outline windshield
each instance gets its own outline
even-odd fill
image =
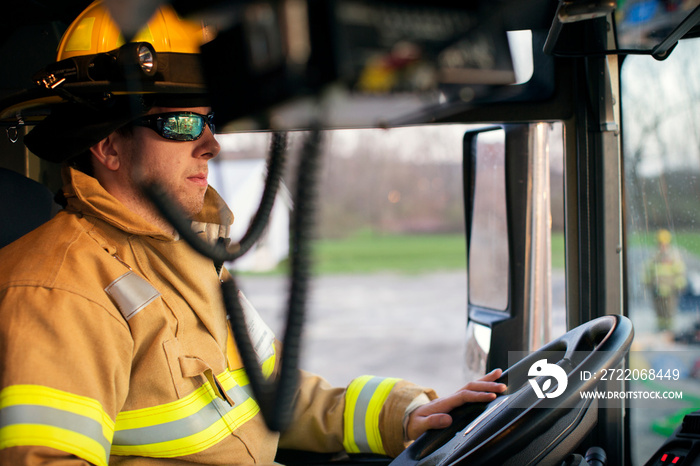
[[[666,62],[659,62],[648,56],[631,56],[626,58],[621,72],[623,111],[627,246],[627,279],[629,316],[635,324],[635,346],[630,357],[630,366],[641,365],[656,369],[679,369],[684,398],[656,400],[651,407],[648,400],[631,400],[631,436],[633,440],[633,464],[642,464],[680,424],[684,415],[700,406],[700,390],[696,379],[700,376],[700,202],[700,65],[696,59],[700,54],[700,39],[681,41]],[[633,389],[663,391],[668,380],[647,380],[632,383],[638,386]],[[634,361],[635,355],[657,355]]]

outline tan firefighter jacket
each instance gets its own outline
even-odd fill
[[[404,448],[402,420],[407,405],[422,392],[434,399],[435,393],[396,379],[361,376],[344,389],[332,388],[320,377],[304,373],[297,397],[293,427],[280,438],[266,429],[234,348],[220,295],[219,278],[212,262],[196,253],[184,242],[155,229],[107,193],[94,178],[71,169],[65,173],[68,207],[46,224],[0,251],[0,464],[37,464],[56,459],[61,464],[178,464],[177,459],[199,464],[273,463],[278,446],[315,451],[375,452],[396,455]],[[214,238],[225,234],[233,216],[213,189],[208,190],[202,215],[192,224]],[[273,335],[268,334],[259,354],[266,376],[274,374],[277,357]]]

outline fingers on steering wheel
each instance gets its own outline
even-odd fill
[[[463,390],[457,393],[461,399],[462,404],[470,402],[478,402],[491,401],[496,398],[496,393],[490,390]]]
[[[476,380],[481,381],[494,381],[501,377],[502,373],[503,373],[502,369],[498,368],[497,368],[487,374]]]
[[[433,401],[430,406],[426,405],[426,415],[441,413],[447,413],[458,407],[470,402],[477,402],[492,401],[496,397],[495,393],[487,391],[463,389],[449,396]],[[487,383],[494,384],[490,382],[484,382]]]
[[[506,385],[502,383],[498,383],[490,381],[473,381],[464,386],[460,391],[468,390],[466,391],[483,392],[487,392],[500,393],[506,390]]]

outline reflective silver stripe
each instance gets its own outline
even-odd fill
[[[223,415],[232,410],[235,406],[240,405],[252,397],[252,393],[249,385],[244,387],[234,386],[226,392],[234,403],[232,407],[217,397],[195,413],[187,417],[177,420],[146,427],[120,430],[117,422],[113,444],[120,446],[136,446],[160,443],[184,438],[202,431],[221,419]]]
[[[0,429],[13,425],[28,424],[52,426],[67,430],[82,435],[91,439],[98,443],[104,449],[103,456],[106,459],[111,447],[111,442],[104,435],[102,426],[99,422],[84,416],[67,411],[55,408],[37,405],[11,405],[0,410]]]
[[[249,398],[253,398],[252,388],[248,385],[244,386],[235,386],[230,389],[226,392],[236,405],[245,402]]]
[[[114,445],[125,446],[131,446],[152,444],[175,440],[183,438],[206,429],[221,418],[219,411],[222,406],[215,406],[215,403],[224,404],[220,399],[214,399],[212,402],[206,405],[195,414],[182,419],[152,426],[123,430],[119,430],[118,425],[114,437]]]
[[[161,295],[152,285],[132,271],[129,271],[115,280],[104,289],[111,297],[127,321],[139,312],[152,301]]]
[[[274,355],[275,351],[274,343],[275,339],[274,333],[264,321],[256,309],[247,299],[243,293],[239,290],[238,294],[239,300],[244,312],[247,329],[253,343],[254,349],[261,364]]]
[[[371,452],[373,451],[369,443],[367,435],[366,422],[367,414],[370,402],[377,388],[385,379],[381,377],[373,377],[364,385],[358,396],[354,411],[353,420],[354,418],[353,430],[355,443],[361,452]]]

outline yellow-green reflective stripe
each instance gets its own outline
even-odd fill
[[[343,442],[345,450],[350,453],[370,453],[386,454],[381,438],[379,427],[379,416],[381,409],[391,390],[399,380],[395,378],[385,378],[369,376],[362,376],[352,381],[346,393],[346,404],[344,412],[344,438]]]
[[[272,374],[274,370],[276,361],[276,348],[273,340],[272,345],[272,355],[265,360],[261,365],[263,376],[268,379]]]
[[[113,431],[113,422],[102,409],[100,404],[96,400],[47,387],[32,385],[13,385],[0,391],[0,449],[15,446],[30,446],[37,445],[51,447],[74,454],[94,464],[106,465]]]
[[[74,431],[58,427],[39,424],[19,424],[0,428],[0,450],[16,446],[44,446],[67,452],[83,459],[94,465],[107,466],[106,452],[101,444],[92,439],[74,432]]]
[[[209,382],[185,398],[165,405],[120,413],[117,417],[116,429],[111,453],[115,455],[137,455],[153,457],[177,457],[200,452],[214,445],[251,419],[259,412],[259,407],[251,395],[247,386],[247,378],[242,371],[226,371],[216,377],[234,403],[233,407],[218,397]]]
[[[247,374],[244,369],[238,369],[231,371],[227,371],[223,374],[225,378],[228,375],[233,379],[235,383],[241,386],[246,386],[250,384],[249,378]],[[229,389],[225,385],[224,389]]]

